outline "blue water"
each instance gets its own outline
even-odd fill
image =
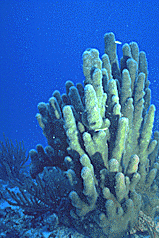
[[[120,0],[103,1],[99,0],[91,1],[86,0],[81,1],[61,0],[57,1],[53,0],[1,0],[0,3],[0,140],[3,140],[3,133],[12,140],[23,140],[28,150],[35,147],[38,142],[46,146],[46,141],[36,120],[35,115],[37,112],[37,104],[42,101],[47,102],[53,91],[58,88],[63,94],[65,81],[69,79],[76,83],[84,80],[82,69],[82,54],[84,50],[90,47],[96,47],[100,52],[101,56],[104,52],[104,44],[103,37],[105,33],[111,31],[115,33],[116,39],[124,43],[132,41],[136,41],[139,45],[140,49],[146,51],[149,67],[149,80],[151,81],[152,97],[152,101],[159,111],[159,22],[159,0],[126,1]],[[159,112],[156,112],[156,119],[155,128],[158,128]],[[121,56],[121,45],[118,45],[119,56]]]

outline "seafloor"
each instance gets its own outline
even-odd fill
[[[48,213],[42,216],[36,218],[32,216],[24,215],[22,209],[18,207],[9,205],[6,201],[0,199],[0,238],[92,238],[83,235],[79,233],[72,228],[70,228],[66,227],[61,224],[58,223],[58,217],[54,214],[50,214]],[[123,238],[152,238],[152,235],[151,235],[147,232],[140,233],[138,232],[134,234],[128,234]],[[1,179],[0,181],[0,185],[1,191],[8,187]],[[158,238],[159,236],[154,236],[154,238]],[[14,188],[15,192],[16,188]]]

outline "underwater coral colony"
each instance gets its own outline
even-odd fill
[[[92,238],[122,237],[135,226],[140,212],[153,217],[155,209],[159,205],[158,188],[158,175],[159,163],[157,163],[159,134],[155,132],[152,140],[152,131],[154,120],[155,105],[150,105],[151,93],[149,86],[147,63],[145,52],[139,50],[137,43],[123,44],[123,56],[120,61],[120,69],[116,49],[116,43],[114,33],[108,33],[104,35],[105,47],[105,52],[101,60],[97,49],[88,49],[83,54],[83,70],[85,78],[84,87],[80,82],[76,86],[70,81],[66,81],[66,94],[60,95],[59,91],[54,91],[48,103],[42,102],[38,104],[39,112],[36,116],[44,135],[47,139],[49,145],[44,148],[40,145],[29,152],[31,160],[30,169],[30,177],[24,173],[21,179],[16,178],[16,183],[19,187],[21,193],[8,192],[15,202],[8,201],[23,208],[24,213],[37,216],[48,211],[56,212],[60,221],[66,225],[75,227],[78,231]]]

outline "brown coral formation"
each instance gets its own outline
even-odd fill
[[[104,35],[105,47],[105,53],[100,59],[98,50],[94,49],[86,50],[83,54],[83,70],[85,77],[84,88],[80,83],[75,87],[72,82],[66,82],[66,94],[61,96],[56,92],[53,97],[49,100],[49,104],[45,104],[46,113],[57,120],[63,120],[67,143],[67,155],[64,162],[68,170],[66,174],[73,187],[69,195],[73,207],[70,212],[74,225],[82,232],[94,238],[98,237],[102,238],[107,237],[122,237],[124,233],[133,227],[141,209],[150,214],[152,210],[159,202],[156,192],[158,189],[155,179],[158,171],[157,154],[157,140],[152,139],[152,131],[154,119],[155,106],[150,104],[150,93],[148,75],[147,62],[145,52],[139,50],[137,43],[133,42],[123,45],[123,56],[119,63],[116,51],[116,43],[114,33],[109,33]],[[49,122],[46,116],[40,112],[37,116],[40,125],[47,138],[49,137],[46,131]],[[149,197],[149,202],[145,205],[145,197]],[[50,136],[54,137],[54,130]],[[77,167],[81,169],[77,172]],[[50,103],[50,101],[58,103]]]

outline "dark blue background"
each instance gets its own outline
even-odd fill
[[[82,54],[84,50],[90,47],[96,47],[100,52],[101,56],[104,52],[104,46],[103,37],[105,33],[111,31],[115,33],[116,39],[124,43],[126,42],[135,41],[139,44],[140,50],[146,51],[149,65],[149,80],[151,81],[152,97],[152,101],[158,108],[159,100],[159,67],[159,0],[125,1],[121,0],[117,1],[103,1],[99,0],[92,1],[86,0],[81,1],[61,0],[57,1],[39,0],[1,0],[0,3],[0,139],[3,139],[3,132],[11,139],[24,140],[26,146],[28,150],[35,147],[37,143],[41,143],[45,145],[46,141],[36,120],[35,115],[37,112],[37,104],[42,101],[47,102],[53,91],[57,89],[64,93],[64,84],[66,80],[70,79],[75,82],[82,82],[84,79],[82,71]],[[156,112],[156,122],[155,127],[158,127],[159,112]],[[120,55],[121,53],[121,47],[119,44],[118,49]]]

